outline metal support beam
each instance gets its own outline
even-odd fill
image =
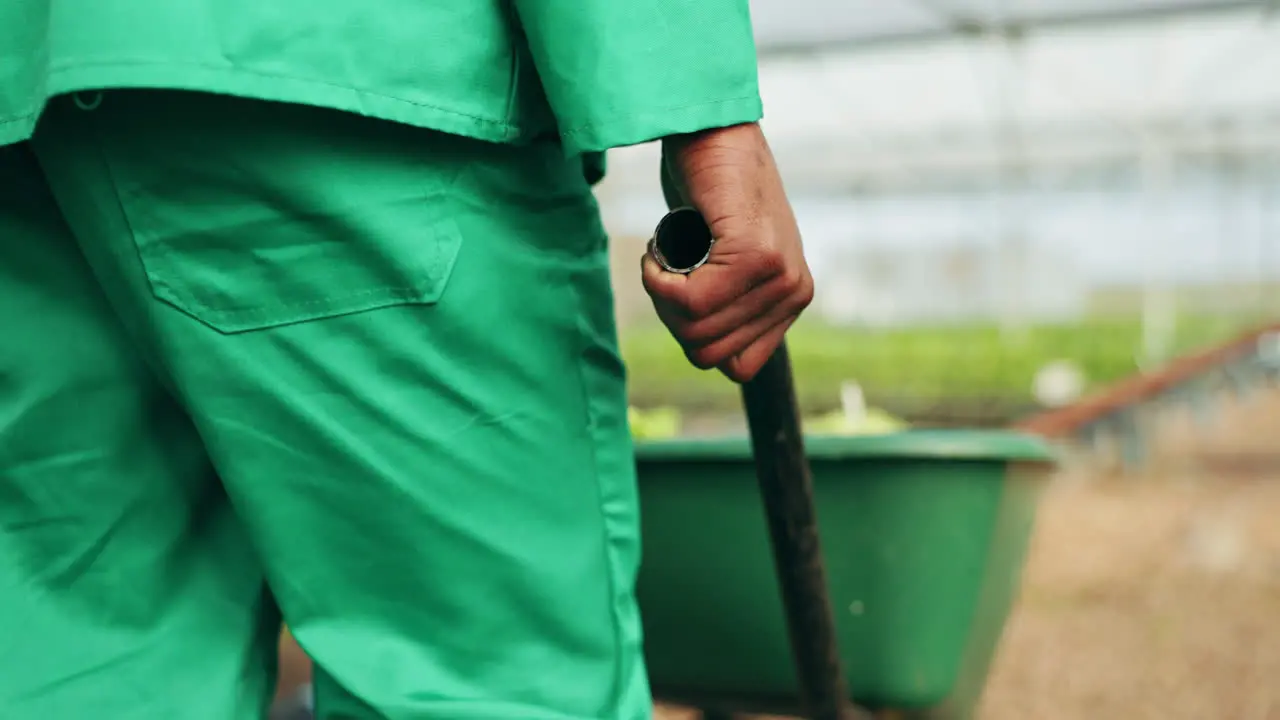
[[[1273,0],[1172,0],[1162,3],[1116,3],[1083,11],[1067,7],[1037,11],[1033,3],[1025,14],[992,19],[955,12],[937,0],[907,0],[930,10],[944,20],[942,27],[930,27],[903,31],[855,33],[843,38],[825,38],[812,42],[799,42],[792,40],[773,41],[764,36],[757,40],[759,57],[805,56],[834,50],[848,50],[926,42],[956,35],[974,37],[1022,37],[1039,31],[1068,27],[1107,26],[1125,22],[1138,22],[1165,17],[1219,14],[1253,8],[1261,8]]]

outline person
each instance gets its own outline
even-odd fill
[[[108,3],[85,0],[0,0],[0,382],[0,717],[219,720],[261,717],[269,704],[281,618],[314,662],[318,718],[414,720],[631,720],[652,714],[633,587],[640,558],[634,466],[626,416],[626,386],[613,323],[607,239],[592,191],[608,149],[662,139],[670,199],[699,208],[719,239],[710,263],[685,277],[645,264],[640,272],[659,315],[694,363],[744,382],[762,366],[813,294],[797,228],[763,130],[748,0],[656,0],[586,4],[575,0],[327,1],[178,0]]]

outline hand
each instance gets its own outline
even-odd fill
[[[642,280],[660,318],[696,367],[706,369],[717,368],[732,380],[743,383],[753,378],[781,343],[787,330],[813,299],[813,280],[803,254],[800,234],[770,149],[759,126],[753,123],[665,139],[663,145],[664,192],[669,206],[688,205],[702,212],[716,241],[706,263],[688,275],[666,272],[646,253],[642,263]]]

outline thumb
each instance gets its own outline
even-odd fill
[[[688,280],[687,275],[665,271],[647,251],[641,258],[642,283],[647,293],[652,297],[668,301],[675,301],[685,293]]]

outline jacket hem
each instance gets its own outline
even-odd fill
[[[491,142],[514,144],[530,142],[541,136],[555,137],[553,133],[534,132],[510,123],[436,105],[314,79],[272,74],[243,68],[172,62],[120,61],[54,66],[47,75],[47,91],[43,100],[68,93],[120,89],[159,89],[214,93],[265,101],[301,104],[337,110]],[[6,138],[4,124],[0,122],[0,143]],[[35,115],[27,123],[34,125]]]
[[[605,151],[614,148],[641,144],[669,136],[758,121],[763,117],[763,104],[758,92],[747,95],[684,106],[640,111],[608,121],[593,123],[560,132],[566,153],[571,155]]]

